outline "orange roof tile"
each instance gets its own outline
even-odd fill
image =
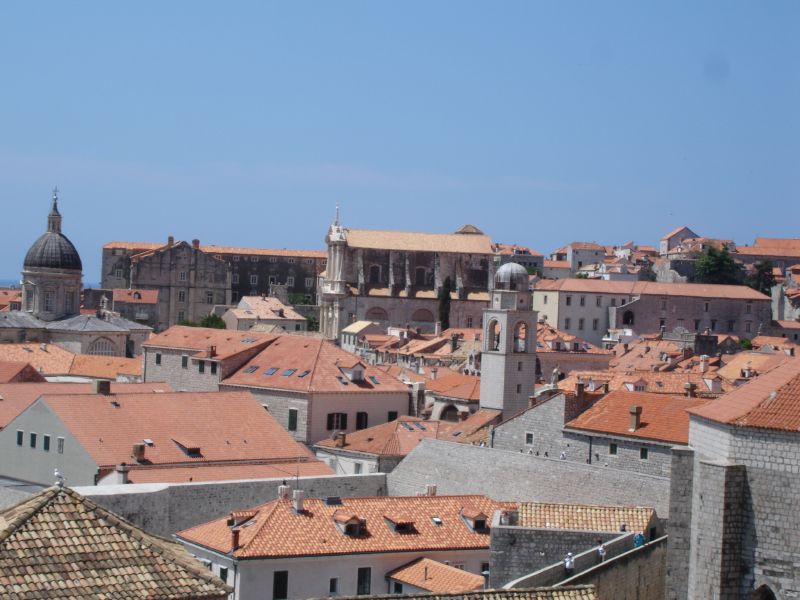
[[[450,234],[352,229],[347,229],[347,243],[349,247],[354,248],[426,252],[482,254],[493,254],[492,242],[488,236],[481,234]]]
[[[476,402],[480,400],[480,377],[453,372],[452,373],[442,374],[435,379],[429,381],[426,385],[426,390],[441,396],[463,400],[470,402]]]
[[[539,257],[543,256],[541,253],[528,247],[522,246],[515,244],[506,244],[498,243],[494,245],[494,249],[497,254],[508,256],[518,255]]]
[[[649,295],[687,297],[718,298],[769,301],[769,297],[747,286],[739,285],[721,285],[678,283],[662,283],[639,281],[610,281],[595,279],[570,279],[540,280],[535,284],[535,291],[550,291],[596,293],[609,293],[627,295]]]
[[[101,379],[115,379],[120,375],[141,377],[143,370],[143,357],[133,358],[103,356],[76,354],[68,374],[79,376]]]
[[[0,361],[27,362],[43,375],[68,375],[75,356],[74,354],[54,344],[24,343],[22,344],[0,344]]]
[[[672,237],[685,230],[687,230],[692,231],[686,226],[680,226],[661,237],[662,240],[666,240]]]
[[[482,589],[485,583],[484,577],[428,558],[419,558],[387,573],[385,577],[431,592],[459,593]]]
[[[230,461],[270,461],[279,462],[312,460],[307,449],[292,438],[249,392],[231,392],[179,393],[169,392],[156,394],[70,395],[44,394],[43,400],[65,425],[88,454],[99,466],[112,466],[131,461],[132,446],[148,438],[155,443],[145,448],[145,461],[154,465]],[[193,456],[180,448],[177,442],[184,439],[193,440],[199,447],[199,456]]]
[[[770,238],[760,237],[755,239],[754,244],[755,247],[767,248],[800,249],[800,238]]]
[[[489,549],[489,531],[473,531],[460,514],[465,506],[475,507],[489,515],[500,509],[513,508],[515,504],[498,502],[483,496],[450,496],[344,498],[341,505],[327,506],[324,500],[312,498],[304,500],[304,510],[299,513],[294,511],[290,500],[276,500],[257,507],[258,512],[249,526],[240,529],[239,548],[232,552],[236,558],[271,558],[301,556],[321,556],[383,552],[424,551],[464,549]],[[224,553],[231,553],[232,538],[231,529],[225,517],[178,533],[177,538]],[[346,512],[366,521],[366,532],[356,536],[346,535],[332,518],[338,512]],[[385,522],[384,515],[396,512],[414,514],[414,529],[410,532],[398,532]],[[433,516],[441,518],[441,525],[436,525],[432,520]]]
[[[646,507],[581,505],[542,503],[521,503],[518,510],[518,526],[522,527],[550,529],[582,530],[613,533],[619,532],[622,525],[626,525],[628,531],[644,532],[655,515],[655,509]]]
[[[344,393],[407,393],[407,385],[367,364],[364,369],[363,381],[350,381],[342,369],[350,369],[360,360],[352,354],[343,350],[327,340],[289,335],[274,336],[268,345],[230,377],[224,380],[224,384],[256,388],[285,390],[308,393],[315,392]]]
[[[201,245],[200,249],[207,253],[248,255],[279,256],[304,258],[327,259],[327,251],[323,250],[303,250],[269,249],[224,246],[214,245]],[[144,242],[134,242],[115,241],[107,243],[102,247],[105,249],[120,249],[146,251],[152,251],[166,246],[165,244]]]
[[[548,268],[571,269],[571,265],[568,261],[564,260],[565,261],[549,260],[545,259],[543,262],[543,267]]]
[[[221,361],[242,352],[265,346],[275,339],[275,335],[197,327],[179,326],[174,326],[161,333],[151,336],[142,346],[149,348],[174,348],[190,350],[205,353],[211,345],[216,347],[216,358]]]
[[[595,432],[671,443],[688,444],[688,436],[689,418],[686,410],[714,401],[657,394],[617,390],[608,394],[579,416],[564,426],[569,429]],[[629,431],[630,415],[630,408],[635,405],[642,408],[640,427],[633,432]]]
[[[45,378],[40,375],[36,369],[26,362],[16,361],[0,361],[0,384],[6,383],[39,382],[44,382]]]
[[[288,461],[261,463],[257,462],[240,464],[223,464],[207,463],[176,466],[161,466],[140,468],[132,466],[128,475],[130,483],[170,483],[193,482],[230,481],[266,479],[274,479],[292,477],[313,477],[335,475],[335,471],[322,461]]]
[[[772,256],[786,258],[800,258],[800,248],[778,247],[766,247],[744,246],[737,246],[734,256],[737,254],[752,256]]]
[[[754,379],[707,405],[703,405],[692,408],[689,412],[693,415],[736,426],[800,432],[800,359],[794,358],[777,367],[771,371]]]
[[[112,290],[112,294],[113,302],[136,304],[157,304],[158,300],[158,290],[140,289],[121,289],[117,288]]]
[[[748,369],[753,370],[757,376],[769,372],[784,363],[792,359],[783,352],[772,352],[748,351],[739,353],[730,358],[726,364],[718,370],[719,376],[729,381],[736,381],[743,378],[742,370]]]
[[[574,250],[592,250],[601,251],[605,252],[606,248],[603,246],[596,243],[590,242],[572,242],[569,246]]]
[[[238,307],[230,309],[230,313],[240,320],[296,320],[305,321],[305,317],[300,314],[290,305],[286,305],[277,298],[273,297],[251,296],[246,296],[240,299]]]
[[[610,391],[625,389],[629,386],[639,383],[645,386],[645,392],[658,394],[681,395],[685,393],[685,386],[687,382],[694,384],[696,393],[702,397],[713,397],[732,388],[730,382],[726,380],[720,381],[720,392],[714,392],[706,383],[706,379],[711,380],[717,379],[718,371],[714,373],[682,372],[661,372],[633,371],[620,372],[612,371],[573,371],[564,379],[559,382],[559,389],[574,392],[578,382],[583,381],[588,392],[592,383],[599,388],[604,383],[608,383]]]
[[[91,393],[93,383],[48,383],[18,383],[0,384],[0,429],[5,427],[38,398],[43,395],[66,394],[70,395]],[[169,392],[173,391],[170,385],[165,383],[119,383],[111,382],[111,393],[122,393],[126,394],[139,393],[152,393],[158,391]]]

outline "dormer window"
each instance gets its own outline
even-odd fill
[[[388,526],[394,531],[398,533],[415,533],[416,531],[413,518],[401,515],[384,515],[384,518]]]
[[[487,522],[488,518],[486,514],[479,510],[467,507],[461,509],[461,515],[465,522],[472,531],[477,532],[485,532],[487,529]]]
[[[334,521],[341,532],[350,537],[357,537],[366,532],[366,519],[360,519],[355,513],[351,513],[345,510],[336,510],[332,516]]]

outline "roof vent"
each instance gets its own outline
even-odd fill
[[[342,502],[341,497],[337,496],[329,496],[324,498],[325,505],[330,506],[337,506],[342,505]]]

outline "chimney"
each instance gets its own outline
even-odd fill
[[[145,449],[146,447],[144,443],[136,443],[138,444],[133,444],[132,449],[132,458],[138,462],[144,461],[145,455]]]
[[[281,500],[288,500],[291,496],[292,490],[291,486],[287,485],[285,483],[278,487],[278,498]]]
[[[104,380],[101,379],[92,381],[92,393],[106,396],[111,395],[110,380]]]
[[[121,463],[115,467],[115,471],[117,476],[117,484],[128,484],[129,482],[128,475],[129,471],[129,467],[125,463]]]
[[[438,372],[438,368],[434,366],[435,367],[431,367],[430,371],[431,377],[432,380],[436,380]]]
[[[304,498],[305,494],[303,490],[294,490],[292,498],[293,508],[296,513],[302,513],[304,509]]]
[[[580,402],[583,398],[585,393],[585,384],[581,381],[580,381],[576,384],[575,391],[576,397]]]
[[[695,390],[697,385],[689,381],[687,381],[684,385],[684,389],[686,392],[686,396],[689,397],[695,397],[696,395]]]
[[[440,337],[442,333],[442,326],[441,321],[436,321],[435,324],[435,329],[434,333],[436,337]]]
[[[41,343],[40,346],[41,351],[46,352],[48,351],[48,347],[47,343]]]
[[[199,249],[200,245],[200,243],[199,239],[193,239],[192,242],[192,247],[195,249]]]
[[[277,315],[280,317],[284,317],[284,310],[283,308],[279,308],[277,311]]]
[[[232,551],[236,551],[239,547],[239,543],[240,531],[239,529],[233,529],[231,530],[232,540]]]
[[[457,351],[458,347],[458,335],[456,334],[452,334],[450,338],[450,347],[451,353],[455,353]]]
[[[437,485],[435,484],[427,484],[426,486],[426,490],[425,495],[431,497],[436,496],[437,494]]]
[[[700,360],[700,369],[701,373],[705,373],[708,369],[709,356],[704,354],[705,355],[701,355]]]
[[[641,422],[642,407],[635,405],[630,407],[629,412],[630,416],[629,427],[629,431],[633,432],[637,431],[640,426]]]
[[[337,432],[335,435],[335,447],[340,448],[345,447],[346,443],[346,432]]]
[[[215,345],[211,345],[207,348],[208,358],[212,358],[216,356],[216,347]]]
[[[171,234],[168,238],[167,245],[171,247],[173,244],[174,246],[174,238]]]
[[[602,386],[602,390],[603,394],[608,394],[609,392],[609,382],[604,382]]]

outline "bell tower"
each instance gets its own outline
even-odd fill
[[[490,307],[484,310],[481,365],[480,398],[481,408],[502,410],[504,420],[528,408],[528,398],[533,395],[536,369],[536,332],[537,314],[532,308],[532,294],[529,287],[529,277],[526,269],[515,263],[506,263],[495,274]]]
[[[320,330],[326,338],[333,339],[337,337],[340,330],[340,301],[347,293],[344,276],[344,257],[347,244],[347,236],[346,229],[340,224],[339,211],[339,206],[337,203],[335,221],[329,228],[325,239],[328,249],[328,257],[325,277],[322,283],[322,291],[320,325]]]

